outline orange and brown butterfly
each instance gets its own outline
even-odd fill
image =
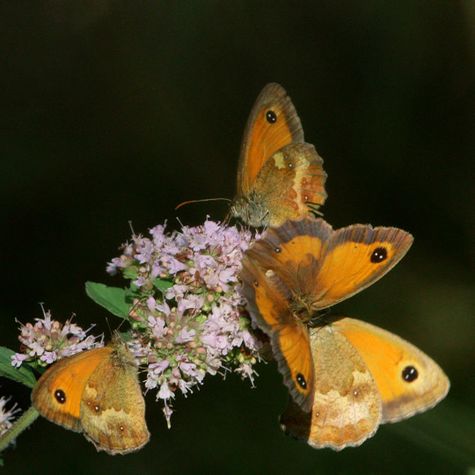
[[[288,430],[297,436],[301,436],[289,420],[296,420],[304,425],[310,421],[319,422],[322,427],[332,426],[332,421],[336,421],[338,441],[325,438],[325,432],[319,425],[312,433],[316,441],[313,445],[341,448],[347,445],[357,445],[372,434],[382,420],[397,420],[429,407],[442,398],[448,390],[448,381],[440,368],[426,356],[396,336],[361,322],[352,323],[361,329],[360,340],[350,338],[344,323],[330,323],[320,311],[351,296],[372,284],[397,264],[411,246],[413,239],[409,233],[396,228],[353,225],[335,231],[323,219],[305,219],[289,221],[280,227],[268,229],[261,240],[257,241],[245,254],[241,276],[243,289],[251,316],[256,323],[270,338],[274,355],[294,402],[292,413],[300,415],[290,417],[285,424]],[[348,427],[365,414],[375,409],[379,403],[379,414],[369,423],[358,428],[364,435],[355,439]],[[375,348],[382,349],[372,362],[366,362],[365,358]],[[381,404],[386,406],[387,417],[382,413]],[[378,393],[382,399],[376,401]]]
[[[380,424],[400,421],[434,406],[446,396],[450,385],[448,378],[434,361],[413,345],[394,334],[359,320],[346,317],[335,317],[321,320],[318,325],[309,329],[311,349],[315,375],[313,390],[314,396],[311,413],[305,412],[292,400],[281,417],[281,425],[284,431],[295,438],[303,440],[315,448],[329,447],[336,450],[359,445],[376,432]]]
[[[135,360],[124,342],[116,334],[110,344],[104,347],[88,350],[60,360],[47,369],[35,386],[32,393],[33,406],[47,419],[70,430],[83,433],[86,438],[94,444],[98,451],[103,450],[110,454],[126,454],[139,449],[147,443],[150,437],[145,418],[145,403],[139,382]]]
[[[231,206],[230,213],[252,227],[279,226],[289,219],[295,219],[317,211],[323,205],[327,196],[325,189],[326,174],[323,169],[323,161],[316,151],[313,145],[304,142],[304,135],[300,120],[293,104],[283,87],[275,83],[269,83],[260,93],[251,111],[243,138],[238,168],[237,185],[237,194]]]

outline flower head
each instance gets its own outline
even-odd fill
[[[24,362],[36,362],[41,366],[46,366],[63,357],[70,356],[81,351],[101,346],[103,345],[102,338],[87,334],[92,328],[92,326],[85,330],[76,324],[72,322],[72,318],[63,323],[52,319],[49,311],[45,312],[43,309],[43,318],[36,318],[34,324],[29,323],[23,324],[20,323],[20,334],[18,338],[21,343],[21,351],[12,356],[12,366],[19,367]]]
[[[214,374],[232,370],[253,382],[255,373],[253,366],[259,359],[261,341],[257,338],[245,309],[245,302],[239,291],[238,274],[240,270],[243,253],[249,246],[253,237],[249,231],[206,220],[203,225],[195,227],[182,226],[182,230],[166,233],[166,225],[158,225],[151,229],[148,237],[133,235],[131,242],[123,246],[122,255],[112,260],[106,268],[112,274],[119,272],[132,281],[131,287],[135,289],[136,298],[131,315],[133,330],[133,339],[130,346],[139,361],[147,366],[146,389],[155,390],[157,399],[162,400],[164,413],[169,424],[172,411],[171,402],[178,390],[186,396],[193,392],[194,387],[202,384],[206,374]]]

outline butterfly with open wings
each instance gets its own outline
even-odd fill
[[[252,319],[269,336],[274,355],[293,400],[282,418],[282,424],[292,435],[307,440],[313,447],[331,447],[337,450],[347,446],[358,445],[374,433],[380,423],[400,420],[432,407],[446,395],[450,382],[437,364],[415,347],[397,336],[374,326],[349,318],[333,319],[323,316],[320,311],[355,294],[375,282],[395,266],[408,250],[414,240],[410,234],[397,228],[354,225],[335,230],[322,219],[305,218],[297,221],[289,221],[277,228],[270,228],[245,254],[241,276],[244,293]]]

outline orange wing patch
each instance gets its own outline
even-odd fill
[[[247,194],[253,185],[259,172],[267,159],[282,147],[291,143],[299,143],[304,141],[303,130],[295,108],[285,90],[279,85],[275,83],[270,83],[262,90],[253,107],[245,130],[238,169],[238,194]]]
[[[314,372],[308,331],[302,323],[294,320],[292,324],[279,328],[274,334],[272,340],[274,353],[279,366],[279,369],[283,375],[284,381],[296,403],[299,404],[303,411],[308,412],[311,410],[313,402],[314,386]]]
[[[353,225],[339,230],[334,233],[322,256],[322,260],[315,287],[315,294],[318,309],[330,306],[359,292],[378,280],[397,264],[407,252],[413,242],[413,238],[409,233],[396,228],[372,227],[368,225]]]
[[[383,403],[383,416],[384,422],[392,422],[404,419],[432,407],[445,397],[449,389],[449,380],[441,369],[434,361],[413,345],[394,334],[372,325],[355,319],[345,318],[332,325],[346,337],[351,344],[357,349],[374,378]]]
[[[249,255],[245,255],[242,262],[243,268],[240,275],[240,278],[243,284],[243,294],[247,301],[251,314],[255,316],[261,329],[266,332],[269,336],[275,332],[279,326],[292,322],[292,316],[289,311],[287,303],[288,295],[285,288],[276,280],[263,269]]]
[[[80,353],[72,357],[63,359],[48,368],[40,379],[41,383],[36,385],[32,393],[32,402],[40,414],[44,417],[64,427],[74,431],[80,431],[81,427],[80,420],[80,412],[82,393],[82,389],[103,359],[108,357],[113,350],[109,347],[103,347]]]

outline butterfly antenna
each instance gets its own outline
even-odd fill
[[[223,225],[228,226],[232,217],[231,208],[227,213],[223,221]]]
[[[210,201],[227,201],[232,202],[232,200],[228,198],[207,198],[209,199],[205,199],[191,200],[185,201],[179,204],[175,207],[175,211],[176,210],[186,205],[193,203],[205,202]]]

